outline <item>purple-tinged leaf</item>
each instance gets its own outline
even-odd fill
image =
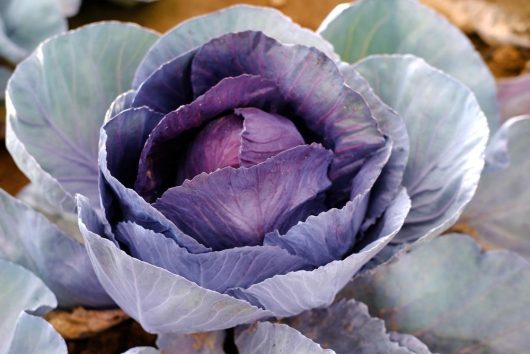
[[[66,307],[76,306],[105,307],[112,306],[113,302],[99,283],[93,270],[85,248],[81,243],[65,234],[41,214],[27,207],[19,201],[0,190],[0,243],[0,258],[5,259],[23,266],[30,270],[42,279],[57,297],[61,306]]]
[[[271,312],[253,306],[247,302],[203,288],[181,276],[173,274],[168,271],[132,257],[117,248],[113,243],[88,229],[80,218],[80,228],[84,236],[87,249],[96,273],[102,284],[109,294],[124,311],[139,322],[146,331],[154,333],[189,333],[203,331],[212,331],[228,328],[272,316]],[[79,209],[90,207],[85,199],[79,198]]]
[[[286,320],[286,323],[317,343],[321,343],[326,348],[332,349],[338,354],[431,354],[427,347],[420,342],[412,344],[422,350],[417,351],[401,345],[392,338],[397,336],[387,332],[384,321],[378,318],[371,317],[365,304],[351,300],[347,301],[342,300],[326,308],[307,311],[295,317]]]
[[[166,114],[176,109],[182,105],[190,103],[193,97],[191,89],[190,75],[191,71],[191,63],[196,51],[190,51],[179,56],[167,62],[154,71],[137,89],[138,92],[133,101],[133,106],[136,107],[146,106],[158,112]]]
[[[307,267],[307,263],[303,258],[290,254],[282,248],[271,246],[240,247],[198,254],[192,254],[177,245],[174,240],[145,229],[133,223],[119,223],[116,232],[116,237],[126,248],[131,256],[179,275],[202,287],[222,293],[232,287],[240,287],[244,288],[278,274],[284,274],[294,270],[298,270]]]
[[[233,169],[228,167],[209,174],[200,174],[190,181],[186,181],[180,186],[169,189],[152,205],[187,234],[193,237],[203,244],[216,250],[240,246],[261,244],[266,233],[295,223],[299,220],[289,220],[290,215],[305,203],[309,202],[331,185],[327,173],[332,153],[318,145],[302,145],[286,151],[258,165],[248,168]]]
[[[234,114],[230,114],[211,121],[205,126],[201,130],[188,146],[182,164],[177,172],[177,181],[183,181],[194,177],[204,172],[209,173],[228,166],[237,168],[240,164],[239,154],[241,145],[241,133],[243,129],[243,119],[239,116]]]
[[[335,63],[318,50],[301,46],[285,46],[259,32],[244,32],[233,34],[229,34],[211,41],[200,48],[195,56],[192,66],[192,85],[196,96],[202,94],[224,78],[244,74],[259,75],[276,83],[278,91],[288,102],[294,116],[311,132],[318,137],[320,142],[326,147],[334,150],[335,155],[330,171],[330,177],[333,182],[340,181],[348,192],[351,181],[366,159],[385,144],[385,140],[362,97],[347,86]]]
[[[300,133],[297,129],[293,122],[286,118],[276,114],[271,114],[256,108],[240,108],[235,110],[236,113],[244,117],[243,128],[241,136],[241,151],[240,156],[241,166],[248,167],[255,165],[264,161],[269,158],[274,156],[285,150],[304,144],[304,140]]]
[[[271,111],[274,111],[285,102],[273,82],[256,76],[244,75],[232,78],[226,78],[202,96],[198,98],[188,105],[182,107],[166,115],[160,123],[152,132],[143,149],[139,165],[138,177],[134,188],[148,201],[152,202],[168,188],[174,186],[178,159],[178,152],[184,148],[183,137],[185,133],[206,123],[220,115],[235,108],[251,106]]]
[[[374,92],[367,81],[355,70],[353,66],[344,63],[340,68],[345,80],[346,84],[361,95],[368,105],[374,117],[383,133],[391,138],[392,142],[392,153],[389,160],[385,164],[381,175],[374,186],[371,190],[372,196],[365,222],[367,226],[371,224],[384,212],[400,190],[409,154],[410,146],[407,128],[404,121],[400,115],[391,108],[386,105]]]
[[[180,247],[185,247],[189,252],[198,253],[208,251],[209,249],[181,231],[171,222],[142,198],[132,189],[126,187],[111,174],[107,166],[107,134],[104,128],[101,131],[101,149],[99,159],[99,164],[101,173],[100,184],[100,189],[102,205],[106,215],[107,220],[113,224],[122,221],[132,221],[146,228],[165,235],[174,239]],[[123,117],[125,121],[127,117],[132,119],[138,118],[141,125],[142,119],[148,119],[153,116],[145,109],[131,109],[123,112]],[[106,128],[121,127],[121,122],[113,123],[111,119]],[[135,140],[138,144],[138,135]],[[130,163],[136,163],[134,160]]]
[[[107,166],[111,174],[126,187],[132,188],[136,179],[136,174],[138,170],[138,162],[143,147],[150,133],[163,117],[163,115],[146,107],[128,109],[119,113],[103,126],[106,134],[105,146],[107,154]]]
[[[314,267],[318,267],[343,257],[346,253],[351,251],[356,240],[365,214],[365,207],[362,203],[364,196],[359,195],[340,209],[331,209],[314,216],[310,216],[305,220],[292,227],[286,234],[282,235],[276,230],[266,235],[265,234],[264,245],[268,245],[279,246],[293,254],[301,257]]]
[[[151,48],[140,65],[135,76],[134,83],[135,88],[139,87],[155,70],[165,63],[185,53],[206,43],[212,39],[226,34],[251,30],[261,32],[283,43],[300,44],[317,48],[333,59],[337,58],[332,46],[321,37],[312,31],[303,28],[277,10],[269,8],[244,5],[237,5],[220,11],[190,19],[180,24],[162,36]]]
[[[240,354],[261,354],[284,353],[324,354],[334,354],[335,352],[328,349],[324,349],[318,344],[305,337],[298,331],[284,324],[278,324],[267,322],[258,322],[258,323],[246,329],[239,332],[236,339],[236,344]]]
[[[296,315],[308,309],[327,306],[332,303],[336,295],[360,269],[392,239],[400,229],[410,208],[410,200],[403,189],[382,217],[380,227],[371,235],[364,236],[370,241],[374,240],[360,250],[355,252],[344,259],[334,261],[311,271],[298,271],[289,273],[285,275],[278,275],[245,289],[233,289],[232,293],[237,297],[246,299],[272,312],[276,317],[286,317]]]
[[[105,118],[104,123],[108,122],[119,113],[132,107],[132,103],[137,93],[135,90],[129,90],[117,96],[114,100],[110,105],[106,113],[105,114]]]

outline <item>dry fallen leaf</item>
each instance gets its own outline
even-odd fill
[[[65,339],[78,339],[90,337],[108,329],[128,319],[130,317],[120,309],[106,310],[87,310],[81,307],[77,307],[73,311],[55,310],[47,314],[45,318]]]
[[[492,45],[501,44],[509,44],[523,47],[530,48],[530,2],[525,0],[421,0],[426,4],[432,7],[447,16],[449,20],[466,32],[476,32],[487,42]]]

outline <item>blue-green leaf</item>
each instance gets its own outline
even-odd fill
[[[38,186],[53,204],[66,211],[72,211],[76,206],[72,195],[79,193],[89,197],[94,204],[99,202],[97,186],[98,173],[97,162],[99,131],[109,105],[117,95],[129,89],[134,71],[147,50],[158,36],[150,31],[135,25],[111,22],[90,25],[45,42],[26,60],[18,65],[7,87],[7,121],[6,144],[20,169]]]
[[[5,96],[5,91],[7,84],[8,80],[10,77],[12,73],[8,68],[0,66],[0,100],[4,100]]]
[[[44,345],[46,337],[55,342],[54,335],[50,333],[51,329],[49,325],[38,320],[34,320],[33,316],[26,314],[20,315],[25,311],[41,315],[58,305],[56,299],[53,294],[40,279],[24,268],[18,265],[0,259],[0,283],[2,287],[0,294],[0,353],[31,353],[31,351],[8,351],[9,348],[16,348],[21,345],[32,345],[36,342],[40,342]],[[28,341],[28,332],[23,331],[30,328],[34,330],[35,337],[31,336],[32,340]],[[22,333],[26,335],[21,338]],[[52,353],[58,353],[61,351],[56,351]],[[53,352],[42,352],[47,354]],[[63,341],[62,345],[65,346]]]
[[[377,55],[366,58],[355,66],[370,83],[374,90],[384,102],[396,110],[405,121],[410,139],[410,153],[403,180],[412,201],[412,207],[404,226],[393,242],[413,241],[419,238],[439,234],[455,222],[465,206],[471,199],[476,189],[484,163],[484,152],[489,133],[485,117],[471,91],[459,82],[429,65],[422,59],[409,55]]]
[[[64,32],[67,28],[67,24],[57,0],[5,0],[0,3],[0,56],[14,63],[18,62],[25,58],[42,41],[51,36]]]
[[[306,337],[296,330],[284,324],[275,324],[268,322],[258,322],[258,323],[239,333],[236,339],[236,343],[240,354],[261,354],[284,353],[324,354],[334,354],[335,352],[328,349],[324,349],[318,344]]]
[[[415,0],[359,0],[352,4],[339,5],[324,21],[318,31],[335,46],[337,52],[343,60],[352,63],[372,54],[412,54],[424,58],[427,62],[460,80],[474,92],[481,106],[488,118],[488,122],[492,131],[498,128],[498,110],[496,102],[496,87],[494,78],[468,38],[458,29],[438,14]]]
[[[476,353],[500,353],[521,354],[528,353],[528,340],[530,333],[528,322],[528,309],[530,305],[530,264],[524,259],[509,251],[482,252],[474,241],[467,236],[452,234],[423,243],[383,265],[354,279],[342,293],[342,297],[352,297],[367,304],[371,313],[384,319],[389,329],[414,335],[426,343],[431,350],[447,354]]]
[[[13,340],[7,354],[67,354],[67,346],[63,339],[47,321],[42,318],[22,312],[17,322]]]
[[[476,193],[471,202],[465,210],[460,222],[472,228],[476,231],[474,235],[481,245],[488,248],[506,248],[518,253],[530,260],[530,241],[529,237],[530,223],[528,216],[530,208],[530,160],[528,156],[530,149],[530,115],[509,119],[501,128],[493,138],[488,149],[487,161],[490,168],[483,174]]]

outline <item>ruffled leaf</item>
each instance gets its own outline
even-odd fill
[[[74,193],[79,193],[89,197],[95,206],[99,201],[97,185],[98,173],[97,163],[99,130],[109,105],[116,96],[129,88],[133,73],[144,54],[157,37],[154,33],[134,25],[108,22],[90,25],[45,42],[32,56],[18,66],[7,87],[7,122],[6,143],[11,154],[24,173],[41,189],[51,202],[67,212],[75,209]]]
[[[530,244],[529,239],[530,221],[527,216],[530,208],[530,191],[528,187],[530,180],[528,172],[530,168],[530,161],[528,157],[528,152],[530,148],[530,116],[509,119],[501,128],[497,134],[502,136],[499,140],[494,138],[495,146],[488,151],[488,158],[490,167],[493,161],[497,161],[497,166],[504,169],[491,170],[491,168],[482,176],[476,194],[465,210],[459,222],[465,224],[476,231],[475,237],[481,245],[488,248],[509,249],[520,254],[530,260]],[[507,162],[507,166],[502,166],[499,160]]]
[[[384,319],[390,329],[414,335],[426,343],[431,350],[443,353],[527,353],[529,333],[527,310],[530,305],[530,263],[512,252],[482,252],[470,237],[452,234],[425,243],[381,266],[356,278],[343,292],[342,297],[352,297],[367,304],[371,313]]]
[[[281,106],[284,101],[273,82],[256,76],[247,75],[226,78],[212,88],[206,93],[192,102],[166,115],[151,133],[142,151],[135,188],[145,199],[151,202],[161,195],[166,189],[175,185],[178,153],[186,146],[183,142],[187,132],[212,120],[221,114],[239,107],[255,107],[267,110],[277,111],[277,106]]]
[[[284,43],[301,44],[317,48],[333,58],[337,57],[331,45],[312,31],[302,28],[280,12],[274,9],[245,5],[238,5],[203,16],[193,18],[180,24],[162,36],[153,46],[143,60],[137,71],[134,81],[134,87],[136,88],[159,67],[170,60],[204,44],[212,39],[230,33],[246,31],[260,31],[273,38]]]
[[[282,236],[277,230],[264,236],[264,245],[271,245],[280,247],[287,250],[292,254],[300,256],[313,266],[318,267],[341,258],[351,250],[357,238],[358,233],[365,214],[366,209],[363,203],[365,197],[360,195],[350,201],[343,207],[339,209],[334,208],[314,216],[310,216],[304,221],[300,222],[291,228]]]
[[[326,147],[334,150],[334,156],[329,175],[336,189],[342,188],[349,192],[352,180],[368,157],[385,145],[386,140],[379,130],[364,100],[360,95],[344,84],[344,80],[335,62],[313,48],[283,45],[259,32],[242,32],[217,38],[202,46],[196,54],[192,64],[192,84],[195,95],[200,95],[224,78],[245,74],[258,75],[274,82],[291,109],[288,116],[292,119],[298,118],[305,127]]]
[[[310,271],[298,271],[272,277],[260,283],[253,285],[247,289],[233,289],[232,293],[237,297],[246,299],[272,312],[276,317],[286,317],[298,314],[308,309],[327,306],[331,304],[335,296],[350,279],[358,271],[393,238],[402,226],[410,207],[410,201],[405,191],[402,190],[394,202],[385,213],[380,226],[373,234],[365,236],[367,245],[343,260],[336,260],[326,265]]]
[[[0,284],[2,284],[2,291],[0,294],[0,323],[0,353],[14,353],[7,350],[11,347],[15,348],[19,345],[24,345],[19,341],[28,342],[26,337],[20,339],[20,331],[35,323],[25,315],[19,318],[20,314],[24,311],[29,311],[33,313],[43,314],[53,308],[57,305],[57,301],[54,295],[40,279],[27,270],[18,265],[0,259]],[[46,326],[39,325],[39,331],[44,329],[43,333],[46,333]]]
[[[283,324],[275,324],[268,322],[258,322],[257,324],[247,329],[240,332],[236,339],[236,344],[241,354],[258,354],[281,353],[329,354],[336,353],[328,349],[324,349],[318,344],[305,337],[295,329]]]
[[[262,163],[249,168],[225,168],[209,174],[200,174],[190,181],[186,181],[180,186],[169,189],[152,205],[187,234],[192,236],[203,244],[216,250],[234,247],[258,245],[262,243],[265,233],[291,226],[298,221],[290,218],[291,214],[326,190],[330,185],[327,173],[332,153],[318,145],[303,145],[284,152]]]
[[[131,256],[184,277],[202,287],[222,293],[232,287],[246,287],[278,274],[283,274],[306,267],[307,263],[303,258],[292,255],[279,247],[269,246],[245,247],[232,248],[220,251],[197,254],[192,254],[177,245],[175,241],[164,236],[145,229],[133,223],[121,223],[117,225],[116,237],[126,248]]]
[[[390,158],[386,163],[376,184],[371,190],[372,196],[367,214],[365,220],[366,225],[371,224],[379,217],[393,200],[401,188],[404,173],[409,156],[410,144],[406,125],[402,117],[396,112],[385,104],[381,100],[374,92],[367,81],[350,65],[340,65],[340,70],[344,77],[345,83],[357,92],[359,92],[368,105],[373,116],[382,132],[391,138],[392,144],[392,150]]]
[[[403,182],[412,200],[412,208],[403,228],[393,242],[413,241],[421,237],[429,237],[440,233],[455,222],[465,206],[471,199],[477,186],[484,163],[484,152],[488,134],[486,120],[474,96],[469,89],[440,71],[431,67],[424,60],[408,55],[396,55],[392,56],[371,56],[355,66],[371,84],[374,90],[384,102],[396,110],[406,122],[411,148]],[[422,94],[417,94],[420,87]]]
[[[236,113],[244,117],[243,128],[241,135],[241,151],[240,156],[241,166],[248,167],[263,162],[267,159],[276,155],[285,150],[304,144],[304,140],[300,133],[292,121],[279,115],[267,113],[256,108],[241,108],[236,110]]]
[[[317,343],[323,343],[324,348],[330,348],[338,354],[430,354],[428,348],[418,340],[414,340],[403,335],[388,333],[382,320],[378,318],[371,317],[365,304],[352,300],[346,301],[342,300],[325,309],[317,309],[305,312],[298,316],[287,320],[288,324]],[[409,341],[411,349],[406,346]]]
[[[459,29],[452,25],[440,15],[415,0],[395,0],[390,3],[386,1],[362,0],[350,5],[340,5],[330,13],[321,25],[318,31],[325,38],[331,42],[343,60],[352,63],[372,54],[412,54],[424,58],[427,62],[460,80],[473,91],[487,116],[491,131],[497,130],[499,116],[496,100],[496,86],[494,78],[486,65],[467,37]]]
[[[214,332],[199,333],[183,335],[162,334],[157,337],[157,345],[163,352],[167,353],[190,354],[225,354],[223,347],[226,334],[225,331],[218,331]]]
[[[161,115],[145,107],[140,108],[132,108],[121,112],[108,122],[101,131],[100,170],[102,174],[100,189],[101,200],[107,219],[112,223],[131,220],[144,227],[163,234],[176,240],[178,244],[192,252],[202,252],[208,250],[192,238],[181,232],[178,228],[138,195],[135,191],[129,188],[133,185],[138,167],[138,161],[145,142],[153,127],[159,123]]]
[[[47,38],[63,32],[67,30],[67,23],[63,16],[61,9],[57,0],[40,0],[36,2],[32,0],[4,0],[0,5],[0,56],[5,58],[13,63],[19,62],[31,53],[37,46],[41,42]]]
[[[66,307],[80,305],[95,307],[112,307],[113,303],[99,283],[93,270],[85,248],[82,244],[66,235],[41,214],[29,208],[6,193],[0,190],[0,243],[0,258],[22,265],[33,272],[42,279],[58,298],[60,305]]]
[[[163,269],[136,259],[119,250],[115,244],[90,230],[85,223],[85,219],[81,212],[80,225],[93,266],[103,286],[109,294],[124,311],[139,322],[145,330],[154,333],[190,333],[202,331],[213,331],[232,327],[239,324],[250,323],[259,319],[272,316],[270,312],[253,306],[247,302],[203,288],[188,280]],[[78,201],[80,210],[90,208],[86,199],[80,197]]]

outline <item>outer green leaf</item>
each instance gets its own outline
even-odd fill
[[[42,41],[51,36],[58,34],[67,30],[67,23],[63,16],[57,0],[4,0],[0,2],[0,56],[14,63],[18,62],[26,57]]]
[[[7,87],[7,126],[6,139],[8,148],[19,167],[43,192],[53,204],[66,211],[74,211],[75,203],[72,196],[77,192],[90,198],[94,204],[99,202],[97,183],[98,174],[97,161],[99,130],[109,105],[117,95],[129,89],[134,71],[147,50],[158,37],[153,32],[131,24],[109,22],[90,25],[45,42],[34,54],[18,66]]]
[[[46,312],[58,304],[53,294],[40,279],[27,270],[22,267],[0,259],[0,282],[1,286],[0,297],[0,353],[6,353],[15,335],[15,329],[20,313],[26,310],[42,314]]]
[[[384,322],[378,318],[371,317],[365,304],[352,300],[347,301],[340,301],[327,308],[307,311],[296,317],[287,320],[287,323],[315,342],[320,343],[325,347],[332,349],[338,354],[431,354],[426,346],[414,337],[387,333]]]
[[[367,304],[371,313],[384,319],[390,329],[417,336],[428,345],[431,350],[449,354],[454,353],[502,353],[519,354],[528,353],[530,330],[527,311],[530,307],[530,263],[513,253],[505,251],[483,253],[471,238],[461,235],[451,234],[425,243],[381,266],[357,278],[346,289],[341,296],[352,297]]]
[[[490,248],[506,248],[516,252],[530,260],[530,220],[528,216],[530,208],[530,174],[530,160],[528,154],[530,150],[530,115],[508,120],[495,135],[488,149],[487,161],[489,165],[497,164],[483,174],[474,198],[465,210],[460,221],[478,231],[476,237],[481,244]],[[500,166],[505,168],[499,170]]]
[[[303,28],[275,9],[244,5],[237,5],[223,10],[188,20],[180,24],[162,36],[150,50],[140,65],[134,79],[135,89],[160,66],[164,63],[215,38],[231,32],[258,31],[283,43],[301,44],[317,48],[333,59],[337,57],[331,45],[320,36],[309,30]]]
[[[7,82],[10,77],[12,73],[8,68],[0,66],[0,100],[3,100],[5,97],[5,89],[7,85]]]
[[[476,189],[484,163],[484,152],[489,133],[486,120],[472,92],[458,81],[430,66],[423,60],[410,55],[394,55],[390,56],[372,56],[354,65],[370,83],[376,93],[384,102],[396,110],[405,121],[410,139],[410,153],[403,180],[412,201],[412,207],[404,226],[393,242],[413,241],[422,236],[426,237],[438,234],[455,222],[465,206],[471,199]]]
[[[275,324],[268,322],[258,322],[257,324],[245,330],[240,332],[236,339],[236,343],[240,354],[262,354],[285,353],[324,354],[332,354],[336,352],[328,349],[322,349],[322,347],[309,339],[296,330],[284,324]]]
[[[13,340],[7,354],[67,354],[67,347],[64,340],[47,321],[39,317],[22,312],[17,322]]]
[[[430,64],[457,78],[472,89],[488,118],[488,122],[493,132],[498,126],[498,110],[496,102],[496,87],[494,78],[470,41],[461,31],[432,10],[414,0],[360,0],[350,5],[339,5],[324,21],[318,31],[333,44],[343,60],[352,63],[372,54],[413,54],[423,58]]]

